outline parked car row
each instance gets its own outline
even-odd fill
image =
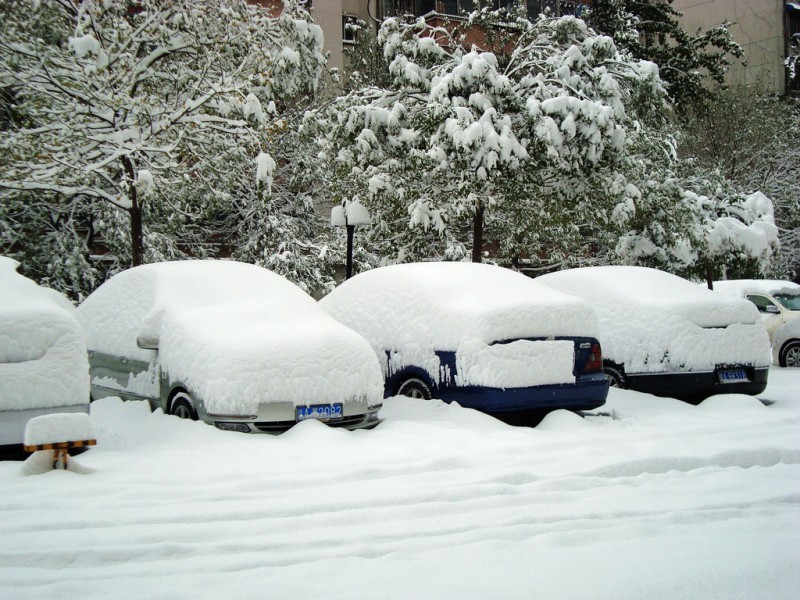
[[[26,420],[44,411],[88,410],[88,400],[111,396],[144,401],[168,414],[204,421],[226,431],[281,432],[308,418],[349,429],[374,428],[384,398],[396,395],[442,399],[509,420],[554,409],[589,410],[604,405],[610,384],[695,402],[716,393],[761,393],[767,384],[770,338],[755,306],[743,298],[712,292],[667,273],[639,267],[600,267],[568,270],[532,279],[511,270],[475,263],[426,263],[386,266],[354,276],[319,302],[282,277],[254,265],[219,260],[168,262],[132,268],[107,280],[75,310],[63,296],[40,287],[16,273],[16,262],[0,257],[3,291],[0,316],[0,336],[11,341],[0,346],[0,409],[12,414],[0,420],[0,444],[18,443]],[[791,344],[783,364],[797,364]]]

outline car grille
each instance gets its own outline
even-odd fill
[[[276,433],[286,431],[296,424],[296,421],[279,421],[275,422],[255,422],[251,424],[260,431]],[[327,422],[326,425],[333,427],[345,427],[361,423],[367,416],[362,414],[360,415],[347,416],[340,420]]]

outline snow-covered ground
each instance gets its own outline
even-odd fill
[[[104,399],[92,404],[92,421],[99,445],[75,459],[86,473],[55,471],[25,477],[22,462],[0,462],[0,598],[343,598],[552,598],[800,599],[800,370],[773,368],[762,402],[746,396],[712,397],[699,406],[613,389],[601,414],[584,419],[567,412],[551,413],[537,428],[515,428],[461,407],[404,398],[389,398],[381,415],[386,419],[376,430],[348,432],[305,421],[281,437],[252,436],[216,430],[204,424],[150,413],[145,404]]]

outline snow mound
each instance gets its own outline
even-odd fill
[[[572,411],[564,410],[556,410],[547,414],[537,426],[536,429],[543,431],[568,431],[593,427],[592,423]]]
[[[437,427],[458,428],[462,427],[475,428],[479,430],[507,430],[509,426],[499,420],[480,411],[463,407],[456,402],[446,403],[438,399],[428,400],[416,399],[404,396],[394,396],[384,400],[380,415],[386,420],[381,426],[382,431],[397,423],[410,421],[431,424]]]
[[[701,409],[729,414],[733,412],[742,413],[747,413],[752,412],[760,414],[769,409],[757,398],[752,396],[740,394],[720,394],[708,398],[698,405]]]
[[[24,439],[24,445],[31,446],[90,440],[95,438],[91,420],[88,414],[82,413],[53,413],[32,418],[26,424]]]

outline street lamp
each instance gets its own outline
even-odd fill
[[[344,205],[334,206],[331,211],[331,225],[334,227],[345,227],[347,232],[347,247],[346,280],[352,276],[353,246],[354,231],[356,226],[370,224],[370,218],[368,210],[356,199],[352,201],[347,200]]]

